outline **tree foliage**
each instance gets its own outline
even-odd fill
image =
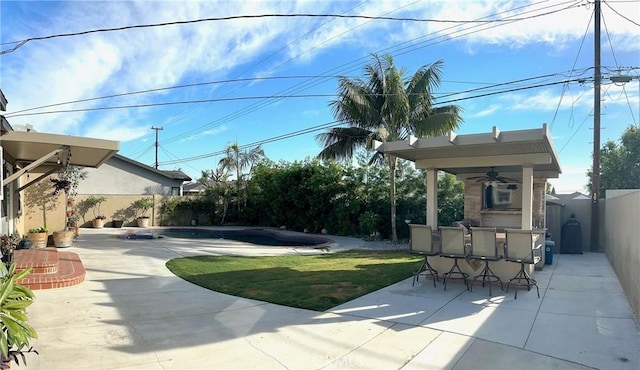
[[[324,147],[318,156],[322,159],[351,159],[359,148],[372,149],[373,141],[386,142],[405,140],[410,134],[421,137],[439,135],[457,128],[461,122],[460,108],[456,106],[433,107],[433,92],[440,85],[442,61],[423,66],[411,77],[405,77],[405,70],[397,68],[391,56],[387,55],[380,57],[374,54],[371,63],[364,67],[366,79],[341,77],[338,82],[338,99],[329,103],[337,120],[346,123],[348,127],[338,127],[317,136],[317,139]],[[389,169],[389,197],[391,213],[390,220],[393,241],[397,242],[397,219],[396,174],[397,158],[375,151],[369,163],[386,163]]]
[[[611,140],[607,141],[600,150],[599,198],[604,198],[606,190],[611,189],[636,189],[640,188],[640,127],[632,125],[625,129],[621,136],[619,144]],[[587,174],[589,179],[588,186],[590,195],[592,193],[592,188],[593,172],[589,170]]]
[[[208,186],[204,196],[176,203],[168,201],[161,209],[165,224],[184,225],[194,218],[205,224],[237,223],[273,227],[285,227],[291,230],[319,233],[323,230],[335,235],[372,236],[391,239],[390,216],[388,209],[390,172],[388,168],[368,163],[366,153],[357,153],[358,165],[347,165],[341,162],[312,160],[276,163],[265,161],[257,165],[247,183],[248,201],[241,216],[231,213],[227,218],[228,194],[234,190],[224,176],[217,176],[215,171],[205,174],[201,180],[207,182]],[[411,162],[400,160],[398,164],[398,213],[397,230],[400,239],[408,239],[409,229],[404,220],[409,220],[413,223],[424,223],[426,219],[426,192],[424,171],[415,169]],[[463,214],[463,187],[450,174],[439,180],[439,215],[441,224],[448,225],[461,219]]]
[[[242,189],[244,182],[244,170],[249,169],[249,176],[254,166],[260,159],[264,157],[264,152],[260,145],[249,150],[242,150],[237,142],[228,145],[225,151],[225,156],[220,160],[218,165],[220,170],[225,171],[235,171],[236,199],[237,210],[238,214],[241,212],[242,194],[241,188]]]

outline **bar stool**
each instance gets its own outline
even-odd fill
[[[468,290],[468,277],[469,275],[461,270],[458,264],[458,259],[467,259],[466,245],[464,240],[465,234],[465,229],[461,227],[440,227],[441,248],[440,255],[442,257],[454,259],[454,263],[450,270],[443,275],[444,290],[446,290],[448,280],[453,276],[462,278]]]
[[[436,281],[439,281],[438,272],[429,264],[428,259],[429,256],[435,256],[439,254],[439,250],[432,244],[432,230],[430,225],[424,225],[410,224],[410,247],[411,251],[424,256],[424,261],[420,268],[414,273],[413,287],[418,280],[420,274],[424,274],[426,279],[427,276],[432,276],[434,287],[436,287]]]
[[[482,284],[483,288],[488,281],[490,297],[492,294],[492,282],[500,282],[501,291],[503,288],[502,280],[496,275],[492,271],[489,266],[490,261],[497,261],[503,258],[502,253],[498,253],[498,248],[496,244],[496,228],[491,228],[471,227],[471,244],[470,259],[484,261],[485,266],[481,273],[473,277],[470,286],[471,292],[476,279],[482,278]]]
[[[509,280],[507,287],[507,293],[511,284],[515,285],[515,300],[517,296],[518,287],[526,286],[529,291],[533,285],[536,287],[538,297],[539,299],[539,289],[536,282],[525,269],[525,265],[534,265],[541,260],[541,245],[536,245],[537,236],[532,230],[509,229],[505,229],[506,235],[505,260],[507,261],[520,264],[520,270],[513,278]]]

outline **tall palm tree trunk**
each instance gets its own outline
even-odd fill
[[[240,195],[241,189],[240,179],[241,177],[241,169],[239,164],[237,164],[236,167],[236,172],[237,170],[236,177],[236,181],[237,189],[236,187],[237,195],[237,206],[238,218],[240,218],[241,205],[240,203],[241,193]]]
[[[392,243],[395,244],[398,242],[396,223],[396,171],[397,157],[390,155],[388,159],[389,159],[390,176],[390,190],[391,212],[391,217],[392,239]]]

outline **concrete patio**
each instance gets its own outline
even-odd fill
[[[36,291],[36,300],[29,310],[32,325],[38,330],[39,339],[32,343],[41,355],[28,355],[28,369],[136,369],[289,368],[520,369],[579,368],[640,369],[640,330],[616,276],[604,254],[556,255],[552,265],[536,273],[540,289],[540,298],[532,291],[519,291],[517,300],[494,286],[493,297],[478,282],[471,293],[459,282],[449,284],[446,293],[440,284],[435,288],[430,280],[420,280],[414,288],[410,278],[324,312],[303,310],[212,292],[178,279],[165,268],[165,261],[182,256],[209,254],[263,255],[278,253],[325,253],[312,248],[257,247],[225,240],[123,240],[115,238],[126,231],[121,229],[83,229],[79,240],[69,249],[80,256],[87,271],[83,284],[67,288]],[[336,238],[332,251],[362,246],[358,239]]]

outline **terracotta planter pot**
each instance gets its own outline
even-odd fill
[[[63,248],[70,247],[72,244],[74,236],[74,232],[72,231],[58,231],[53,233],[53,239],[55,247],[59,248]]]
[[[149,226],[149,218],[138,218],[137,221],[138,227],[142,227],[145,228]]]
[[[48,233],[28,233],[28,237],[32,242],[33,243],[32,247],[35,248],[44,248],[47,246],[48,238]]]
[[[94,219],[93,218],[92,223],[93,228],[103,228],[105,223],[105,220],[103,219]]]

